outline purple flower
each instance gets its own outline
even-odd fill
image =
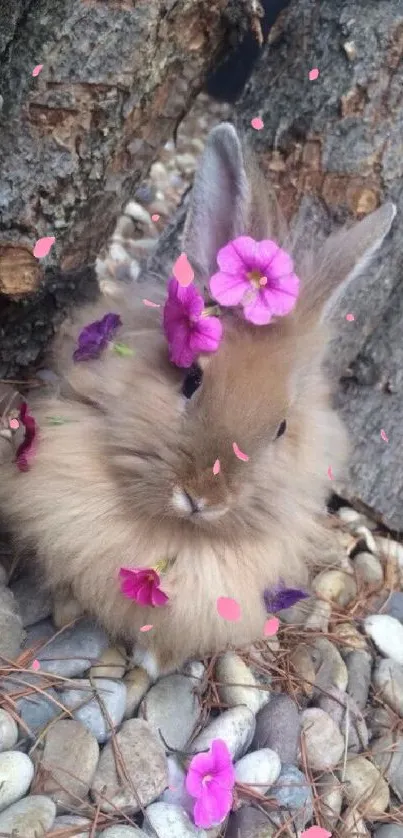
[[[278,588],[269,589],[265,589],[264,594],[264,601],[267,612],[274,613],[289,608],[301,600],[309,598],[309,594],[299,589],[286,588],[282,582],[281,579]]]
[[[208,829],[223,822],[231,808],[233,795],[232,793],[235,782],[235,773],[230,754],[226,744],[223,740],[217,739],[212,742],[209,753],[200,753],[193,757],[190,763],[185,783],[187,792],[196,799],[194,810],[194,819],[196,826]]]
[[[160,578],[157,572],[152,568],[129,568],[121,567],[119,573],[121,580],[121,591],[125,597],[132,599],[142,606],[160,607],[164,605],[168,602],[168,597],[160,588]]]
[[[186,287],[181,286],[175,278],[171,278],[168,284],[168,297],[164,306],[163,321],[164,332],[169,345],[169,353],[170,361],[179,367],[189,368],[201,352],[216,352],[222,336],[222,325],[218,317],[205,316],[204,309],[204,299],[192,283]]]
[[[210,291],[213,297],[220,305],[227,306],[242,305],[245,319],[257,325],[267,325],[274,316],[285,316],[294,308],[299,291],[299,280],[293,271],[293,262],[290,256],[273,241],[267,240],[258,242],[247,236],[242,236],[230,242],[218,252],[217,260],[220,270],[210,278]]]
[[[89,324],[83,328],[78,337],[78,346],[73,355],[73,360],[76,362],[97,358],[114,335],[116,331],[122,324],[120,316],[113,313],[108,313],[100,320]]]
[[[35,454],[36,426],[35,419],[29,413],[29,409],[27,403],[23,402],[20,409],[19,418],[25,429],[25,436],[16,453],[16,462],[19,470],[25,472],[29,469],[31,460]]]

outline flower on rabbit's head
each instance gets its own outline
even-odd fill
[[[25,429],[25,435],[23,440],[17,450],[16,455],[16,463],[19,470],[25,472],[29,469],[31,460],[35,453],[36,425],[34,417],[30,415],[28,406],[26,402],[23,402],[20,409],[19,418],[21,423]]]
[[[73,360],[76,362],[97,358],[114,335],[118,328],[122,325],[120,316],[114,313],[108,313],[100,320],[89,324],[82,329],[78,338],[78,346],[73,355]]]
[[[279,585],[273,589],[264,589],[264,601],[267,612],[273,613],[290,608],[298,602],[305,599],[309,598],[309,593],[299,589],[286,588],[282,580],[280,580]]]
[[[216,352],[222,336],[222,324],[217,317],[209,316],[204,310],[204,299],[193,284],[182,286],[173,276],[168,283],[168,297],[164,306],[163,321],[164,332],[169,344],[169,356],[172,363],[179,367],[186,368],[190,367],[201,352]]]
[[[192,758],[188,770],[185,783],[187,792],[196,799],[194,810],[194,819],[196,826],[208,829],[213,826],[221,824],[231,809],[233,797],[233,789],[235,782],[235,773],[230,754],[226,744],[223,740],[217,739],[212,742],[209,752],[199,753]]]
[[[157,572],[152,568],[129,568],[121,567],[119,573],[121,580],[121,591],[125,597],[132,599],[142,606],[160,607],[165,605],[168,601],[168,597],[160,588],[160,578]]]

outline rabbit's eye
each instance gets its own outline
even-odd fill
[[[183,383],[182,388],[182,392],[186,399],[190,399],[192,396],[200,386],[202,382],[203,374],[201,368],[195,363],[190,369]]]
[[[285,433],[287,425],[285,418],[280,424],[277,431],[275,438],[276,439],[277,439],[283,435]]]

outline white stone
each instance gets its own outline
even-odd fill
[[[8,751],[0,754],[0,811],[2,811],[25,795],[29,789],[34,775],[34,767],[32,762],[26,754],[18,751]]]
[[[251,790],[261,794],[265,794],[272,784],[273,785],[279,777],[281,769],[281,762],[276,752],[269,748],[264,748],[248,754],[235,764],[235,777],[238,782],[250,785]]]
[[[403,625],[395,618],[385,614],[379,614],[367,617],[364,623],[364,627],[366,632],[371,638],[380,652],[386,657],[391,659],[403,666]]]

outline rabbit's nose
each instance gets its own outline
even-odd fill
[[[182,489],[177,489],[174,491],[173,500],[174,506],[180,511],[192,515],[201,512],[205,507],[205,500],[196,496],[193,492],[192,495],[188,490]]]

